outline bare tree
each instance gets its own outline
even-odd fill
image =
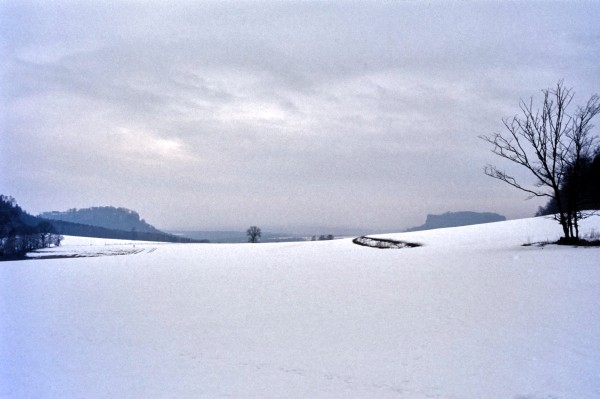
[[[254,243],[258,242],[261,236],[261,230],[259,227],[255,226],[251,226],[247,231],[246,233],[248,237],[248,242]]]
[[[521,114],[509,119],[503,119],[503,123],[508,133],[479,137],[493,145],[492,152],[499,156],[525,168],[536,178],[534,187],[524,185],[506,172],[491,165],[485,166],[484,173],[504,182],[535,197],[548,197],[556,203],[558,211],[555,217],[562,226],[565,241],[570,242],[579,240],[578,220],[585,216],[581,211],[581,186],[577,176],[581,171],[581,166],[585,158],[594,150],[595,140],[591,133],[592,126],[591,121],[600,111],[600,101],[597,95],[592,96],[585,106],[579,107],[573,115],[567,112],[574,95],[572,88],[565,88],[563,81],[559,81],[554,89],[546,89],[542,91],[544,98],[541,109],[535,109],[532,98],[528,103],[521,100],[520,104]],[[571,194],[562,195],[563,191]]]

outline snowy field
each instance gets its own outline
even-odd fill
[[[552,220],[536,218],[457,228],[390,235],[385,236],[424,244],[418,248],[376,249],[354,245],[350,240],[270,244],[184,244],[140,243],[68,237],[60,249],[63,255],[130,253],[125,255],[0,262],[0,398],[442,398],[579,399],[600,397],[600,249],[520,245],[559,238],[560,226]],[[585,221],[584,231],[600,230],[600,216]]]

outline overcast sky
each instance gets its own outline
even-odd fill
[[[269,229],[291,226],[362,227],[391,232],[424,223],[426,214],[465,210],[498,212],[510,218],[530,217],[541,203],[483,174],[483,166],[492,162],[533,183],[531,178],[496,157],[478,136],[502,131],[502,117],[516,115],[520,98],[539,97],[540,89],[554,86],[560,78],[576,92],[575,103],[583,104],[592,93],[600,93],[600,2],[392,2],[190,2],[53,2],[0,1],[1,193],[12,196],[30,213],[105,205],[121,206],[138,211],[148,222],[162,229],[244,229],[253,224]]]

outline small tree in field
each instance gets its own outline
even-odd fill
[[[253,243],[257,243],[259,240],[261,236],[261,229],[256,226],[251,226],[247,231],[246,233],[248,237],[248,242]]]
[[[525,168],[532,174],[536,181],[534,188],[525,186],[506,172],[490,165],[486,166],[484,171],[487,175],[502,181],[535,197],[547,197],[556,205],[557,213],[555,217],[563,228],[563,242],[577,242],[579,238],[578,220],[590,215],[583,212],[585,200],[583,196],[585,191],[580,177],[583,167],[597,149],[596,138],[591,131],[593,127],[591,121],[600,111],[600,98],[594,94],[583,107],[577,107],[574,113],[569,113],[569,107],[574,95],[572,89],[564,86],[563,82],[559,81],[554,89],[543,90],[544,99],[540,109],[535,109],[532,98],[528,103],[520,101],[521,115],[517,115],[510,119],[502,119],[507,132],[479,137],[493,145],[492,152],[499,156]]]

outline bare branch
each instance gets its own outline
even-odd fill
[[[535,197],[552,197],[552,195],[542,191],[534,191],[530,189],[524,187],[517,182],[515,178],[506,174],[506,172],[498,170],[496,167],[489,165],[484,168],[484,173],[489,176],[502,181],[520,190],[528,193]]]

